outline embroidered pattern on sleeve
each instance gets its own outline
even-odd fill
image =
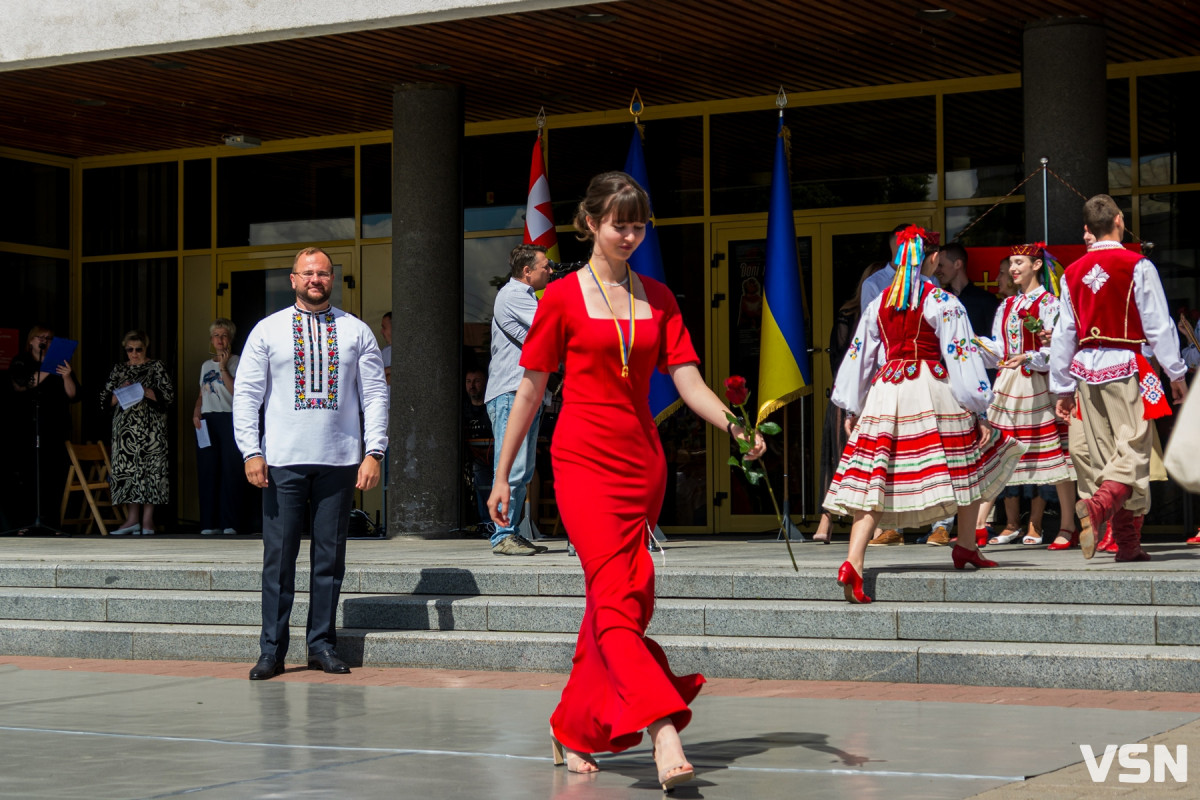
[[[959,361],[965,361],[972,355],[977,353],[978,349],[969,338],[952,339],[945,350],[948,357]]]
[[[847,351],[846,357],[850,358],[852,360],[856,360],[862,349],[862,341],[857,337],[855,337]]]

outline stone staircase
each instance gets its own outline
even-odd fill
[[[711,677],[870,681],[1162,691],[1200,691],[1200,580],[1189,570],[1000,569],[976,574],[945,569],[868,569],[867,590],[878,602],[863,607],[845,604],[827,566],[794,572],[776,567],[726,569],[680,566],[659,570],[657,608],[650,632],[665,648],[677,673],[700,671]],[[124,563],[0,561],[0,654],[90,658],[220,660],[252,663],[258,654],[259,567],[252,563]],[[583,610],[583,586],[577,563],[450,567],[379,564],[348,568],[339,613],[339,652],[354,665],[566,672]],[[292,662],[303,657],[303,630],[293,630]],[[299,594],[292,620],[302,623],[307,612],[307,597]],[[307,587],[307,573],[300,569],[298,589]]]

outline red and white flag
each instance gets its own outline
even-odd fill
[[[524,231],[524,243],[541,245],[547,247],[547,256],[552,261],[559,261],[559,255],[551,201],[542,148],[541,135],[535,141],[532,157]]]

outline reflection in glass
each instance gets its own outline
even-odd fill
[[[1176,74],[1144,76],[1137,78],[1139,177],[1142,186],[1153,186],[1200,181],[1200,141],[1196,136],[1195,98],[1200,91],[1200,71]]]
[[[83,191],[83,254],[87,256],[176,250],[178,246],[178,164],[173,162],[83,169],[82,187]]]
[[[791,132],[792,203],[795,209],[927,201],[937,199],[937,137],[934,96],[804,107],[787,111],[786,120]],[[713,214],[767,212],[778,115],[774,110],[712,115],[710,119],[712,207]]]
[[[391,144],[364,145],[360,147],[360,205],[362,217],[362,238],[390,237],[392,233],[391,216],[391,181],[392,177]]]
[[[1132,184],[1131,177],[1131,153],[1129,91],[1129,78],[1107,80],[1106,140],[1109,192],[1130,188]]]
[[[762,288],[765,271],[766,244],[765,239],[730,241],[727,295],[729,299],[729,360],[731,373],[745,377],[752,392],[758,388],[762,311]],[[798,514],[816,512],[810,470],[816,462],[813,447],[813,400],[810,396],[797,399],[772,415],[772,419],[783,426],[786,413],[788,443],[789,477],[787,488],[791,509]],[[734,515],[759,514],[774,516],[774,508],[765,485],[751,486],[740,471],[726,465],[725,469],[730,470],[730,500]],[[783,435],[767,437],[768,451],[763,460],[773,486],[783,487]],[[800,236],[797,241],[803,288],[806,298],[812,295],[812,237]],[[806,314],[806,338],[812,343],[811,314]],[[753,394],[748,408],[754,408],[761,398]],[[777,499],[783,500],[777,487]]]
[[[184,249],[207,249],[211,247],[211,159],[206,159],[184,161]]]
[[[950,207],[945,208],[946,224],[946,241],[956,240],[967,247],[990,246],[1005,246],[1025,242],[1025,202],[1020,201],[1001,204],[989,212],[991,204],[985,205]]]
[[[4,276],[11,298],[18,298],[19,302],[10,303],[5,313],[4,328],[14,328],[18,330],[17,351],[24,351],[26,333],[36,324],[50,325],[59,336],[68,336],[70,332],[70,288],[68,260],[0,251],[0,275]],[[7,368],[7,364],[0,364],[0,370]]]
[[[1023,97],[1020,89],[1005,89],[982,92],[948,94],[943,97],[944,140],[946,200],[1005,195],[1020,182],[1024,174],[1023,153]]]
[[[4,190],[0,194],[0,241],[53,248],[66,249],[70,247],[70,169],[7,158],[0,158],[0,185]]]
[[[230,157],[218,160],[218,247],[273,244],[304,243],[354,239],[354,154],[352,146],[328,149]]]
[[[697,117],[652,120],[644,123],[644,148],[654,213],[657,219],[703,214],[703,144],[701,119]],[[606,170],[623,170],[635,127],[629,123],[551,130],[548,135],[548,170],[556,224],[570,224],[591,177]]]

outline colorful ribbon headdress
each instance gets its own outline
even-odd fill
[[[1058,260],[1046,247],[1045,242],[1039,241],[1031,244],[1013,245],[1011,255],[1022,255],[1034,259],[1041,259],[1044,263],[1038,275],[1041,285],[1056,296],[1061,296],[1060,285],[1060,279],[1064,271],[1064,266]]]
[[[893,262],[896,272],[895,276],[885,298],[885,304],[896,309],[914,309],[918,307],[921,295],[921,266],[925,256],[925,241],[927,234],[923,229],[915,225],[910,225],[896,234],[897,248]]]

